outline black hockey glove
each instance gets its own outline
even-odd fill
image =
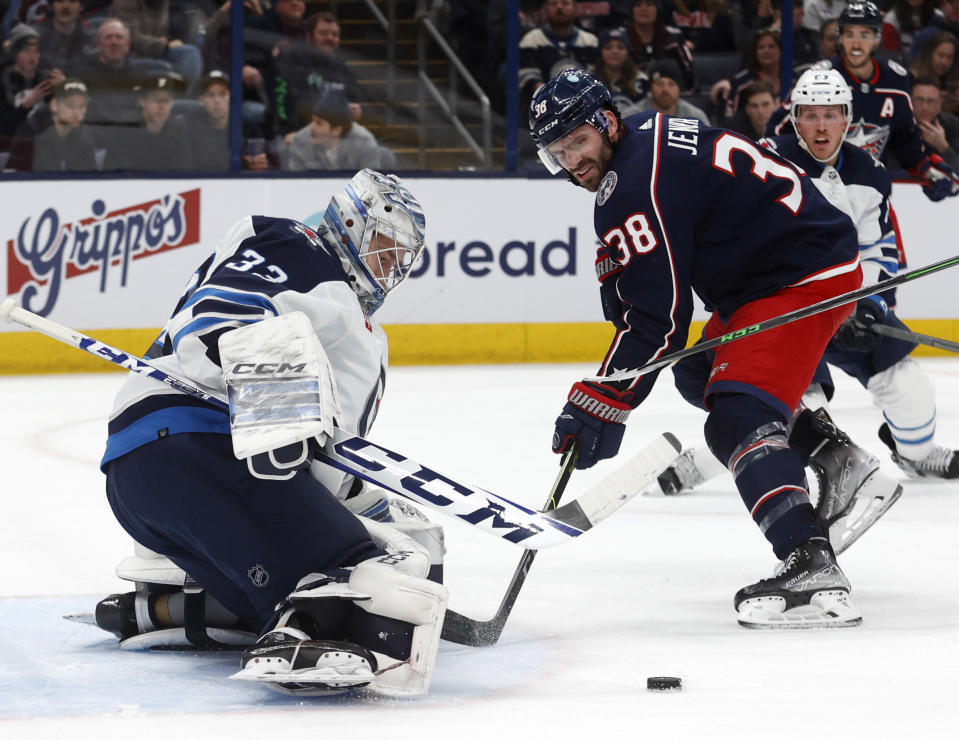
[[[884,300],[877,296],[870,296],[859,301],[853,313],[840,327],[835,334],[831,342],[833,348],[841,350],[867,352],[873,350],[882,339],[881,335],[871,330],[871,326],[877,323],[884,323],[889,311],[888,306]]]
[[[577,469],[591,468],[597,461],[613,457],[618,453],[625,429],[625,422],[631,409],[628,404],[614,397],[619,395],[614,389],[600,384],[583,381],[574,384],[561,414],[556,420],[551,449],[556,453],[562,453],[574,439],[579,441],[580,451],[576,464]]]
[[[923,193],[932,201],[939,201],[947,197],[959,194],[959,175],[937,154],[931,154],[925,158],[910,172],[925,181],[922,185]]]

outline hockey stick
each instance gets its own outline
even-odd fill
[[[676,352],[635,369],[619,371],[608,375],[591,377],[585,380],[601,382],[632,380],[650,372],[668,366],[685,358],[714,348],[721,345],[779,327],[887,290],[910,281],[954,266],[959,265],[959,255],[909,272],[902,273],[869,287],[864,287],[754,324]]]
[[[956,353],[959,353],[959,343],[935,337],[914,332],[910,330],[878,323],[868,326],[869,329],[878,334],[906,341],[923,344]]]
[[[668,433],[661,435],[622,468],[571,502],[548,512],[533,510],[480,488],[459,482],[412,459],[339,428],[334,428],[333,436],[322,449],[315,447],[315,459],[359,477],[421,505],[459,519],[489,534],[528,549],[539,549],[557,545],[577,537],[614,513],[642,489],[630,487],[638,470],[644,472],[654,470],[657,476],[673,461],[680,450],[678,440]],[[228,413],[230,409],[227,401],[157,367],[146,360],[129,354],[22,308],[11,298],[0,305],[0,318],[13,321],[139,374],[152,378],[180,392],[202,400]]]
[[[442,639],[455,643],[476,647],[483,647],[495,644],[499,639],[536,555],[537,550],[525,549],[522,555],[495,615],[489,621],[477,621],[451,610],[447,609],[441,635]],[[544,508],[547,512],[556,508],[574,469],[579,451],[578,444],[574,444],[567,449],[562,459],[560,470]]]

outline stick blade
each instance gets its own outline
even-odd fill
[[[678,456],[682,448],[677,438],[669,432],[662,434],[613,473],[574,500],[551,512],[550,516],[584,530],[591,528],[617,511],[641,491],[648,487]]]

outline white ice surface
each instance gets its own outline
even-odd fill
[[[104,441],[106,415],[121,375],[0,377],[0,564],[0,738],[391,738],[784,738],[956,738],[959,734],[959,592],[955,564],[959,558],[959,484],[907,482],[901,501],[841,559],[865,619],[856,629],[760,632],[739,628],[731,604],[736,589],[770,573],[775,560],[726,476],[685,497],[638,497],[611,519],[574,542],[540,553],[499,644],[475,650],[443,643],[430,695],[410,701],[296,700],[227,679],[237,656],[124,654],[106,632],[61,620],[62,614],[91,608],[103,595],[129,589],[112,571],[131,549],[109,511],[97,465]],[[524,365],[441,368],[396,368],[371,437],[441,471],[537,508],[543,505],[557,469],[548,447],[554,418],[572,381],[595,370],[592,365]],[[502,595],[521,550],[454,522],[448,523],[446,572],[453,608],[476,618],[489,618]],[[631,416],[623,450],[636,449],[661,431],[673,431],[686,445],[700,441],[704,415],[679,400],[667,371],[647,403]],[[856,382],[837,376],[840,392],[832,410],[840,426],[882,458],[885,472],[898,475],[876,436],[880,416]],[[939,390],[939,442],[959,445],[959,359],[922,361]],[[615,460],[573,475],[566,496],[571,497],[616,467]],[[644,679],[655,674],[682,677],[682,692],[648,693]]]

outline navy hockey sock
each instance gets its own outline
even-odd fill
[[[788,445],[786,433],[786,423],[780,414],[757,398],[743,394],[720,394],[715,400],[704,430],[707,443],[717,458],[724,462],[732,473],[741,496],[754,521],[771,544],[777,557],[783,559],[795,548],[812,537],[822,536],[809,498],[804,469],[799,457]]]

